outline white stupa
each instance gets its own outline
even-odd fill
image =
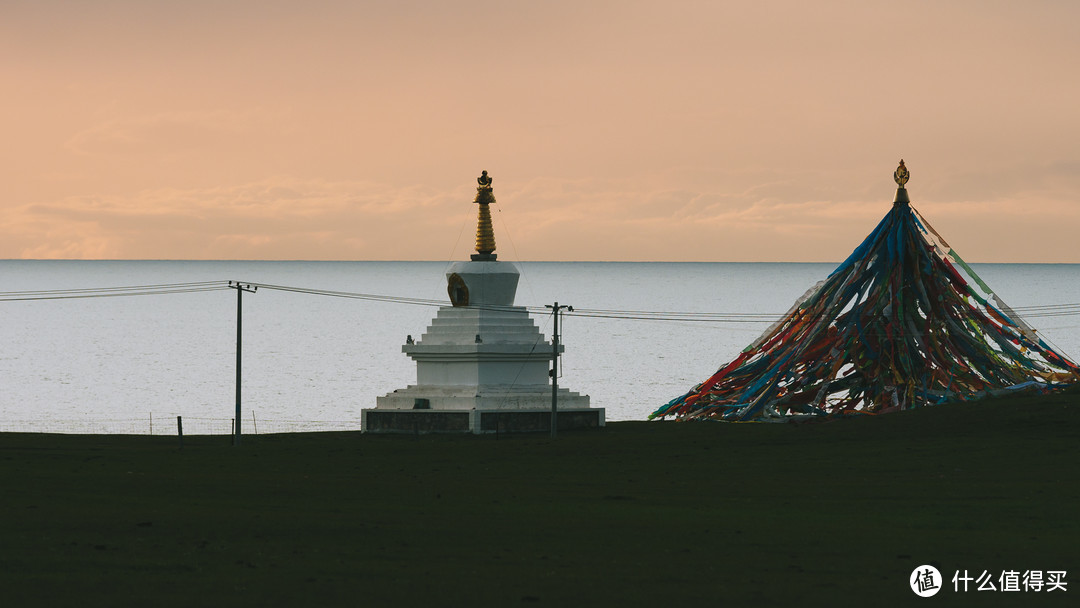
[[[553,354],[552,344],[544,339],[525,308],[513,305],[520,272],[513,263],[497,261],[489,205],[494,202],[491,179],[485,170],[479,179],[475,202],[480,206],[475,253],[468,262],[455,262],[446,272],[450,305],[441,307],[432,323],[416,343],[406,343],[401,350],[417,363],[417,383],[377,398],[376,408],[362,410],[362,429],[366,432],[473,432],[550,431],[552,392],[550,372]],[[559,388],[557,395],[558,429],[599,427],[605,424],[604,409],[590,407],[589,396]]]

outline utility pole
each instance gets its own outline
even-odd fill
[[[551,436],[553,439],[557,437],[557,410],[558,376],[559,340],[559,316],[562,309],[566,309],[573,313],[573,306],[561,305],[556,301],[553,306],[548,304],[546,308],[551,309],[553,314],[553,327],[552,344],[553,348],[551,373],[552,379],[551,431]]]
[[[245,285],[237,281],[229,281],[229,287],[237,290],[237,306],[236,325],[237,329],[236,340],[236,374],[235,397],[235,418],[233,442],[233,446],[239,446],[241,438],[241,382],[242,326],[242,294],[246,292],[253,293],[257,292],[257,286]]]

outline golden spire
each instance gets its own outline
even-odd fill
[[[472,255],[471,259],[475,261],[495,261],[497,256],[494,252],[496,248],[490,212],[489,205],[495,202],[492,189],[492,179],[485,170],[477,180],[478,184],[476,196],[474,202],[479,205],[478,224],[476,236],[476,249],[477,253]]]
[[[906,184],[909,180],[910,174],[906,167],[903,159],[901,159],[898,167],[894,173],[894,181],[897,183],[898,187],[894,201],[894,206],[905,206],[910,203],[910,199],[906,190]]]
[[[906,184],[909,180],[909,172],[905,165],[904,160],[901,159],[898,167],[894,173],[894,179],[900,189],[904,189]]]

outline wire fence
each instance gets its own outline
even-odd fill
[[[149,415],[142,418],[115,418],[103,419],[93,418],[59,419],[46,418],[38,419],[0,419],[0,433],[110,434],[139,435],[179,435],[178,417],[161,417]],[[256,417],[250,417],[242,420],[242,435],[310,432],[361,431],[360,419],[348,420],[308,420],[260,419]],[[234,418],[210,418],[181,416],[183,435],[233,435]]]

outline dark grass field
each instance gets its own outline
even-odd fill
[[[225,437],[186,437],[183,449],[170,437],[0,434],[0,605],[11,606],[171,605],[176,606],[322,606],[335,605],[470,606],[893,605],[1080,605],[1078,442],[1080,438],[1080,393],[1013,398],[820,424],[614,423],[600,431],[528,436],[367,436],[351,433],[248,436],[238,448]],[[1065,593],[952,592],[951,576],[957,570],[998,575],[1004,570],[1067,570]],[[914,567],[928,562],[943,572],[947,588],[933,598],[917,598],[906,582]]]

